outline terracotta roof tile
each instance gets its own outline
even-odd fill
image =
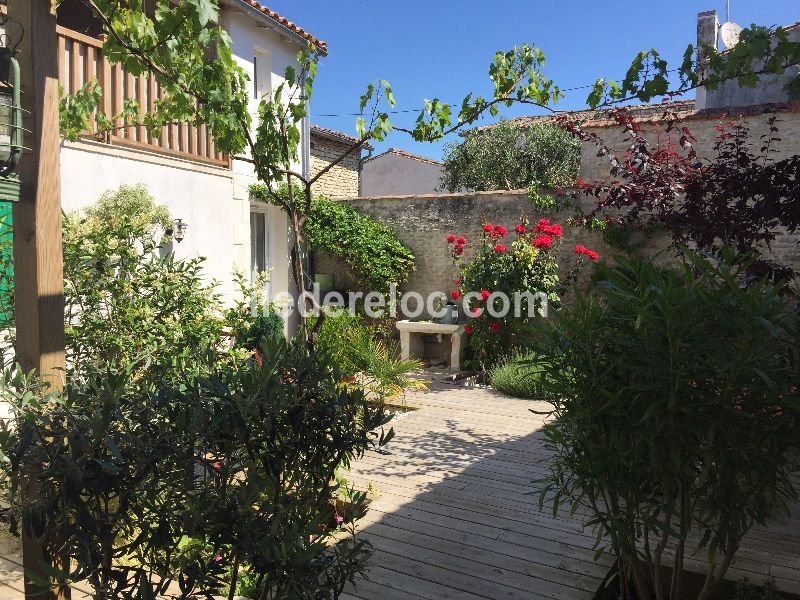
[[[290,21],[285,17],[266,7],[256,0],[240,0],[243,2],[260,11],[260,12],[274,21],[300,36],[316,46],[321,51],[326,55],[328,51],[327,43],[319,39],[296,24]]]

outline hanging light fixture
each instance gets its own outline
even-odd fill
[[[16,46],[10,47],[8,34],[4,32],[0,38],[4,44],[0,48],[0,201],[19,201],[20,193],[20,184],[18,176],[15,172],[22,156],[23,148],[22,144],[23,132],[22,120],[20,68],[15,56],[16,52]],[[4,25],[7,31],[11,22],[5,17]]]
[[[174,220],[174,225],[173,236],[175,240],[179,243],[184,239],[186,231],[189,226],[186,222],[179,218]]]

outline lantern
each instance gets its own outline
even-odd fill
[[[20,182],[15,172],[23,152],[22,139],[23,131],[20,86],[20,69],[12,49],[7,47],[0,47],[0,201],[18,201],[20,196]]]

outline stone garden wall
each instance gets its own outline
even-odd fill
[[[358,211],[392,227],[400,240],[412,250],[416,258],[417,267],[403,291],[418,291],[425,297],[432,292],[452,290],[456,271],[445,238],[449,234],[463,235],[469,241],[465,255],[468,259],[474,251],[474,243],[479,241],[483,223],[501,223],[509,229],[509,237],[513,239],[513,227],[523,216],[533,223],[543,216],[564,224],[573,211],[567,210],[560,214],[548,214],[534,209],[528,199],[526,191],[510,191],[357,198],[344,200]],[[583,244],[607,258],[619,252],[605,243],[600,232],[565,226],[558,259],[562,274],[566,273],[574,266],[577,259],[574,250],[575,244]],[[313,254],[313,272],[332,274],[335,289],[342,290],[358,289],[347,266],[319,252]],[[783,236],[772,246],[777,259],[800,271],[799,236]],[[659,256],[661,260],[669,260],[669,255],[661,252],[666,245],[665,238],[635,239],[639,253],[650,256]]]
[[[543,216],[563,223],[570,213],[566,212],[562,215],[545,215],[534,209],[528,199],[526,191],[507,192],[482,192],[463,194],[440,194],[388,197],[368,197],[344,200],[358,211],[392,227],[400,240],[412,250],[416,258],[417,269],[403,289],[407,291],[417,291],[425,297],[432,292],[452,290],[456,271],[445,238],[450,233],[466,236],[468,243],[465,257],[469,258],[474,252],[474,244],[479,241],[483,223],[502,223],[510,230],[509,237],[514,237],[513,227],[523,216],[533,223]],[[566,270],[575,265],[574,245],[579,243],[603,253],[608,251],[598,233],[565,227],[564,241],[560,249],[559,264]],[[342,290],[355,288],[347,267],[325,255],[314,253],[314,272],[333,274],[335,288]]]

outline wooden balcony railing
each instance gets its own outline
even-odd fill
[[[67,93],[75,93],[91,80],[95,78],[103,89],[99,107],[102,112],[110,117],[121,113],[126,99],[136,99],[143,112],[153,110],[156,99],[161,98],[163,93],[154,76],[133,76],[123,65],[111,65],[101,54],[102,41],[60,26],[57,28],[59,49],[59,82]],[[152,151],[190,160],[224,166],[229,166],[228,158],[218,151],[210,136],[206,125],[195,127],[188,123],[176,123],[163,126],[159,137],[151,136],[146,127],[124,122],[118,118],[114,123],[114,128],[108,139],[109,143]]]

